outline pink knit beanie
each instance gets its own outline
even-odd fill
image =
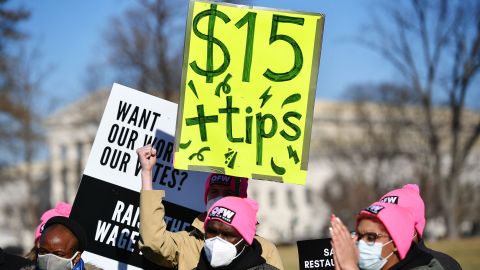
[[[64,202],[60,202],[56,204],[55,208],[50,209],[43,213],[40,219],[40,224],[37,226],[35,234],[35,243],[37,242],[43,230],[43,228],[46,222],[51,218],[55,216],[60,216],[69,217],[72,207],[70,204]]]
[[[204,228],[206,229],[208,222],[213,219],[234,227],[248,244],[251,245],[253,241],[256,230],[257,219],[256,216],[258,209],[258,203],[252,199],[229,196],[221,199],[214,204],[213,205],[208,212],[207,216],[204,223]]]
[[[426,221],[425,218],[425,206],[423,201],[420,195],[420,191],[418,185],[414,184],[407,184],[401,188],[393,190],[381,197],[380,202],[395,204],[410,210],[413,216],[415,224],[415,228],[420,237],[422,237],[424,230]]]
[[[364,210],[362,210],[357,218],[357,227],[360,220],[366,217],[375,217],[382,222],[394,243],[399,255],[401,259],[405,258],[413,240],[414,232],[415,231],[413,218],[411,212],[405,208],[392,204],[379,202],[375,202]]]
[[[211,185],[218,185],[229,186],[236,196],[243,198],[247,198],[248,178],[232,176],[222,174],[212,173],[208,177],[205,183],[204,203],[207,203],[208,194]]]

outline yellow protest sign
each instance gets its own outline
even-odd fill
[[[226,174],[305,185],[309,153],[309,147],[324,20],[324,16],[320,14],[294,12],[191,0],[187,23],[181,95],[177,128],[174,166],[179,169],[221,172]]]

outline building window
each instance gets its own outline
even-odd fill
[[[294,198],[294,194],[292,189],[288,189],[287,192],[287,202],[289,206],[291,209],[295,209],[296,207],[295,201]]]
[[[255,189],[251,191],[251,196],[254,200],[258,201],[258,193],[256,189]]]
[[[60,148],[60,157],[62,160],[62,161],[66,160],[67,156],[67,147],[65,145],[61,145]]]
[[[305,191],[306,195],[305,193],[306,202],[308,205],[312,205],[313,203],[313,193],[312,189],[308,188],[306,188]]]
[[[62,188],[63,194],[63,201],[69,201],[68,194],[68,181],[67,179],[68,175],[68,171],[66,167],[64,166],[61,171]]]
[[[76,145],[77,159],[81,161],[83,160],[83,143],[79,142],[77,142]]]
[[[276,206],[276,196],[275,189],[274,191],[273,189],[269,191],[269,197],[270,207],[272,207],[272,208]]]
[[[83,165],[82,167],[83,161],[83,144],[80,142],[79,141],[76,145],[77,159],[77,175],[80,176],[82,175]]]

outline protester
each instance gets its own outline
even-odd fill
[[[364,270],[377,269],[387,270],[420,269],[440,270],[444,269],[438,261],[431,255],[419,248],[413,240],[416,234],[415,230],[413,217],[409,210],[398,205],[376,202],[360,212],[357,218],[356,234],[353,240],[348,230],[338,218],[332,215],[331,226],[332,242],[334,257],[335,267],[342,270],[353,269],[360,269]]]
[[[22,257],[11,254],[4,252],[0,247],[0,270],[21,270],[34,269],[34,263]]]
[[[37,267],[41,270],[65,269],[84,270],[84,263],[81,257],[82,253],[85,249],[87,244],[87,239],[86,234],[82,227],[75,221],[66,217],[61,216],[57,216],[49,219],[45,225],[39,239],[39,243],[37,263]]]
[[[205,182],[204,195],[205,211],[208,211],[213,204],[217,201],[224,197],[230,196],[234,196],[243,198],[247,198],[248,178],[237,177],[221,174],[211,173]]]
[[[164,190],[152,190],[152,170],[156,162],[156,151],[150,144],[141,148],[137,149],[137,152],[142,169],[141,175],[142,181],[142,188],[140,198],[140,239],[139,243],[140,249],[146,258],[157,264],[162,266],[183,269],[192,269],[196,267],[199,260],[201,251],[204,245],[204,222],[206,211],[197,217],[192,223],[193,230],[189,232],[184,231],[174,232],[170,232],[166,230],[166,224],[164,220],[165,211],[162,201],[165,194]],[[227,195],[231,195],[241,197],[247,197],[247,178],[239,179],[235,177],[217,174],[211,174],[205,183],[204,200],[206,206],[211,205],[220,197]],[[283,269],[283,265],[278,252],[274,244],[259,236],[254,237],[261,244],[262,256],[268,264],[272,265],[279,269]]]
[[[392,203],[409,209],[413,215],[417,237],[413,238],[418,245],[419,248],[429,253],[439,261],[446,270],[461,270],[461,267],[457,261],[447,254],[436,251],[426,247],[423,237],[424,230],[426,222],[425,215],[425,207],[424,202],[420,195],[420,190],[417,184],[407,184],[401,188],[390,191],[381,197],[380,201],[386,203]]]
[[[38,241],[41,234],[44,228],[45,223],[51,218],[55,216],[60,216],[69,217],[72,207],[70,204],[63,202],[58,202],[54,208],[48,210],[43,213],[40,219],[40,223],[37,227],[35,232],[34,241],[34,245],[31,249],[29,253],[24,256],[32,262],[36,262],[37,258],[38,248]]]
[[[208,213],[204,223],[205,235],[205,242],[196,270],[208,270],[217,268],[234,270],[279,269],[266,263],[265,259],[261,257],[262,249],[260,243],[254,238],[256,230],[258,205],[254,200],[236,197],[224,197],[213,204]]]

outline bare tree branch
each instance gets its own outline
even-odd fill
[[[374,86],[356,87],[351,91],[363,91],[363,97],[356,100],[359,106],[356,115],[365,136],[363,148],[369,150],[362,153],[364,160],[376,160],[378,166],[394,165],[385,161],[403,157],[409,157],[415,165],[418,176],[426,186],[437,189],[440,196],[436,196],[440,204],[439,210],[447,222],[448,233],[452,237],[458,237],[459,218],[468,218],[468,216],[451,215],[458,206],[460,190],[464,189],[460,180],[464,177],[466,169],[471,167],[469,157],[477,146],[480,135],[480,116],[478,112],[469,110],[468,95],[480,86],[475,79],[480,72],[480,3],[471,1],[454,1],[440,0],[436,2],[411,0],[409,5],[397,5],[388,7],[384,16],[380,19],[373,18],[371,35],[363,35],[360,39],[361,43],[385,58],[401,76],[397,76],[399,81],[388,84],[381,84]],[[408,135],[409,143],[399,140],[399,134]],[[377,178],[380,171],[374,169],[371,178]],[[384,116],[382,124],[376,122]],[[373,90],[365,92],[365,87]],[[403,127],[396,123],[404,123]]]

